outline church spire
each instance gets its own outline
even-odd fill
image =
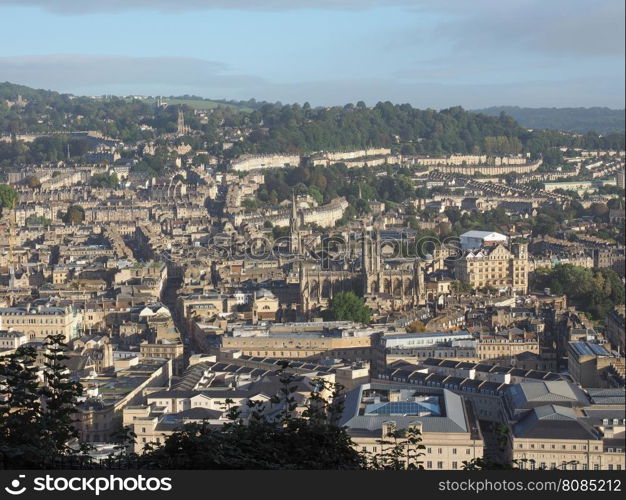
[[[298,221],[297,206],[296,202],[295,191],[292,191],[292,197],[291,210],[290,223],[292,230],[294,229],[298,229]]]
[[[292,253],[299,253],[300,249],[300,244],[299,223],[297,209],[296,199],[294,190],[292,192],[292,199],[290,219],[289,223],[290,225],[290,249]]]

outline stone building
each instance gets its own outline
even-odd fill
[[[464,253],[460,260],[455,263],[455,278],[462,282],[467,283],[478,289],[489,286],[500,289],[505,288],[512,289],[522,293],[528,293],[528,256],[527,243],[513,243],[510,250],[501,244],[476,250],[470,250]]]

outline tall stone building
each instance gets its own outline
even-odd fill
[[[509,288],[521,293],[528,293],[528,245],[524,243],[512,243],[510,250],[501,244],[490,247],[483,247],[465,252],[455,266],[455,277],[460,281],[469,284],[478,289],[490,286],[497,288]]]

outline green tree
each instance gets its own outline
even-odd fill
[[[119,179],[116,173],[110,174],[96,174],[92,176],[89,182],[92,187],[107,188],[115,188],[119,187]]]
[[[458,293],[471,293],[474,291],[473,286],[469,283],[464,282],[456,280],[451,283],[450,287],[453,292]]]
[[[23,467],[27,464],[35,464],[40,462],[42,449],[40,443],[42,411],[39,392],[38,379],[38,368],[35,363],[37,353],[33,347],[20,346],[14,353],[0,359],[0,468],[13,467]]]
[[[308,469],[338,470],[366,468],[366,461],[354,444],[344,428],[338,426],[337,422],[342,410],[340,388],[321,379],[315,381],[317,388],[311,394],[301,418],[292,414],[295,407],[294,393],[296,389],[294,375],[284,372],[285,364],[278,374],[281,385],[278,393],[271,400],[272,409],[279,409],[277,419],[268,418],[266,403],[251,401],[247,404],[251,416],[246,423],[241,416],[241,410],[228,401],[226,408],[230,421],[216,429],[203,424],[191,424],[167,437],[162,445],[151,447],[141,460],[152,468],[185,469]],[[321,396],[322,391],[332,391],[330,402]]]
[[[331,320],[338,320],[353,321],[367,324],[370,322],[371,312],[368,306],[366,306],[364,300],[356,295],[354,292],[340,292],[332,297],[329,311]]]
[[[81,206],[77,205],[70,205],[63,219],[64,222],[71,225],[78,225],[82,223],[85,219],[85,214],[84,210]]]
[[[78,437],[73,418],[76,409],[77,399],[82,393],[82,385],[71,380],[69,371],[63,362],[67,357],[64,353],[67,349],[63,334],[46,336],[43,371],[43,383],[39,382],[40,366],[37,365],[37,352],[34,348],[21,346],[13,353],[0,359],[0,442],[0,468],[47,468],[55,465],[62,457],[78,454],[86,450],[86,447],[71,447],[71,442]]]
[[[533,278],[533,288],[540,290],[550,288],[552,292],[558,295],[565,294],[570,302],[583,312],[589,312],[594,319],[603,319],[608,311],[616,305],[624,303],[624,288],[619,275],[610,269],[590,269],[568,264],[556,265],[553,269],[540,268],[535,271]]]
[[[24,183],[31,189],[37,189],[41,187],[41,183],[40,179],[36,176],[32,175],[28,175],[24,180]]]
[[[418,458],[425,454],[419,450],[426,449],[422,442],[421,431],[417,425],[410,425],[406,428],[402,429],[398,429],[395,424],[383,424],[383,432],[386,432],[381,439],[376,441],[381,445],[381,449],[380,453],[373,454],[369,459],[368,464],[368,469],[379,470],[410,470],[423,469],[423,462]]]
[[[17,205],[19,198],[18,193],[10,186],[6,184],[0,184],[0,209],[8,208],[9,209],[13,209]]]
[[[47,226],[51,225],[51,220],[43,216],[39,216],[34,214],[32,214],[25,221],[27,226],[33,226],[42,225],[47,227]]]
[[[68,446],[70,440],[78,438],[78,434],[74,426],[74,415],[77,398],[82,395],[82,384],[71,380],[69,370],[63,362],[69,358],[65,353],[67,347],[63,333],[47,336],[45,343],[46,349],[43,374],[44,382],[40,392],[45,410],[43,414],[44,441],[61,455],[74,454],[74,449]]]

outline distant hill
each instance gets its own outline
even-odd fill
[[[176,105],[183,104],[195,109],[204,110],[213,109],[221,106],[231,108],[239,111],[248,112],[252,111],[254,108],[250,105],[249,101],[237,101],[215,100],[208,99],[195,96],[173,96],[171,97],[162,97],[162,101],[171,105]],[[150,104],[154,104],[155,98],[150,97],[143,100]]]
[[[513,118],[524,127],[534,129],[545,129],[558,130],[577,133],[584,133],[592,131],[602,134],[607,134],[613,132],[620,132],[625,130],[625,118],[624,109],[617,110],[604,107],[578,108],[525,108],[514,106],[496,106],[472,111],[497,117],[502,111]]]

